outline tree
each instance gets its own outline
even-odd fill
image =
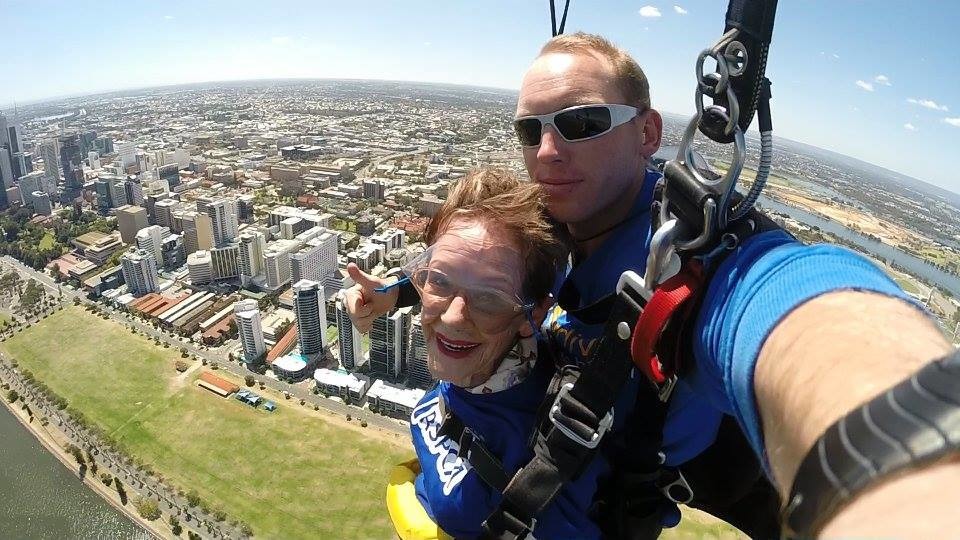
[[[225,521],[226,517],[226,513],[221,509],[216,509],[213,514],[216,521],[221,522]]]
[[[246,386],[251,387],[254,385],[254,377],[251,375],[246,375],[244,379],[245,381]]]
[[[16,392],[17,391],[12,389],[8,392],[7,399],[9,403],[14,403],[19,400],[20,395]]]
[[[135,502],[135,506],[140,516],[149,521],[153,521],[160,518],[162,515],[157,503],[151,499],[141,498],[140,498]]]
[[[240,525],[240,531],[244,536],[248,537],[252,537],[254,533],[252,527],[247,523],[241,520]]]
[[[190,507],[194,507],[198,506],[201,502],[200,495],[194,490],[190,490],[186,495],[186,499]]]

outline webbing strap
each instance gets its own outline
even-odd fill
[[[614,404],[619,396],[633,366],[629,351],[630,329],[642,309],[642,299],[625,292],[617,296],[601,337],[589,361],[574,383],[565,384],[557,396],[534,446],[535,454],[531,462],[517,472],[504,491],[501,504],[484,523],[484,538],[512,539],[522,538],[535,528],[535,518],[555,497],[565,482],[577,478],[596,453],[600,441],[612,423]],[[617,330],[624,326],[629,330],[625,333]]]
[[[635,363],[650,380],[659,385],[665,383],[667,379],[675,375],[678,367],[672,360],[665,369],[658,357],[656,347],[667,325],[680,308],[685,307],[688,301],[696,295],[702,285],[702,274],[689,263],[677,274],[658,287],[638,318],[634,330],[631,345],[631,355]]]
[[[453,412],[444,407],[444,417],[438,433],[458,443],[458,456],[468,462],[482,480],[497,491],[504,491],[509,479],[499,459],[485,446],[480,438],[467,427],[463,423]]]

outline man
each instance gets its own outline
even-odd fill
[[[833,246],[802,246],[781,230],[754,235],[729,255],[717,270],[694,326],[693,364],[674,390],[662,437],[667,465],[682,466],[705,454],[714,443],[726,414],[736,419],[782,498],[786,499],[801,461],[823,432],[841,417],[952,348],[935,326],[890,279],[868,261]],[[548,330],[564,363],[583,363],[597,342],[603,325],[585,324],[565,310],[586,306],[613,292],[620,274],[628,269],[644,273],[651,231],[649,208],[658,174],[647,170],[648,161],[661,145],[662,117],[651,107],[646,77],[634,60],[599,36],[576,34],[557,37],[546,44],[522,80],[516,115],[524,162],[531,178],[545,189],[549,212],[567,228],[576,245],[574,264],[558,291],[559,305],[548,319]],[[858,495],[820,531],[825,536],[877,535],[929,537],[960,524],[954,510],[960,478],[960,459],[953,458],[884,480]],[[396,301],[367,293],[357,296],[354,321],[361,329]],[[585,127],[594,114],[607,115],[611,129],[596,133]],[[381,283],[351,267],[351,275],[365,291]],[[573,117],[554,114],[579,106],[597,106]]]
[[[686,463],[711,446],[724,413],[734,416],[767,468],[781,496],[786,498],[801,460],[818,437],[837,419],[952,348],[932,322],[879,270],[854,254],[829,246],[804,247],[779,230],[753,236],[725,260],[712,281],[694,331],[695,365],[674,391],[664,432],[664,451],[670,466]],[[567,138],[557,129],[563,118],[541,116],[540,129],[529,130],[517,122],[527,171],[546,191],[549,212],[565,225],[576,243],[575,263],[559,292],[561,305],[584,307],[612,292],[623,270],[643,271],[649,246],[650,222],[648,211],[657,175],[645,169],[661,142],[662,117],[651,108],[646,77],[630,57],[599,36],[576,34],[549,41],[522,80],[516,118],[550,114],[581,105],[616,104],[636,107],[636,115],[607,132],[585,140],[575,140],[580,134],[568,128]],[[859,496],[822,530],[824,535],[880,534],[928,536],[944,528],[922,531],[913,518],[920,513],[957,521],[955,512],[934,513],[926,504],[956,503],[960,461],[955,459],[883,482]],[[550,320],[550,331],[567,362],[585,361],[600,334],[601,325],[586,325],[558,308]]]

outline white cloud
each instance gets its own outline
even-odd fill
[[[653,6],[648,5],[643,7],[639,11],[639,13],[642,17],[653,18],[661,17],[661,13],[659,9]]]
[[[960,128],[960,117],[952,118],[947,117],[943,119],[944,122],[953,126],[956,127]]]
[[[886,75],[880,74],[875,77],[874,80],[875,83],[885,86],[891,86],[891,84],[890,80]]]
[[[287,36],[274,36],[269,40],[275,45],[282,45],[280,46],[290,45],[293,41],[291,37]]]
[[[932,100],[911,98],[907,98],[906,102],[913,104],[921,106],[929,109],[942,111],[946,112],[949,110],[947,106],[939,104]]]
[[[905,130],[913,132],[918,131],[918,130],[913,124],[909,123],[905,123],[903,126]]]
[[[832,56],[834,59],[838,59],[841,57],[838,54],[834,53],[833,52]]]
[[[422,44],[425,46],[431,46],[433,42],[427,41]]]
[[[685,15],[689,12],[688,11],[682,7],[678,5],[674,5],[673,8],[676,13],[680,15]]]
[[[176,17],[169,15],[165,15],[163,18],[166,20],[172,20]]]
[[[873,84],[866,82],[862,80],[858,80],[854,83],[862,89],[869,92],[873,92],[874,88]]]

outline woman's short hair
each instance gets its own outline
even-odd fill
[[[539,185],[528,181],[523,181],[514,173],[504,169],[482,168],[470,171],[465,177],[451,187],[448,196],[428,225],[425,234],[426,244],[431,245],[445,232],[454,218],[472,218],[482,220],[504,228],[513,238],[520,250],[525,266],[523,274],[523,292],[531,301],[539,301],[547,297],[551,291],[559,270],[566,266],[568,249],[562,238],[561,226],[548,217]]]

